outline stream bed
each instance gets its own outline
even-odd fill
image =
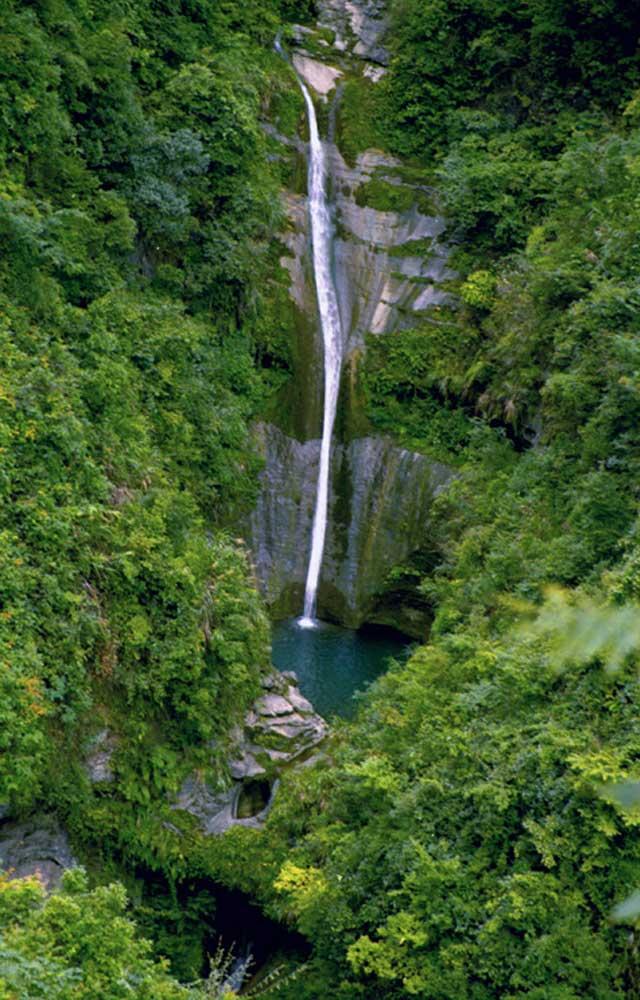
[[[346,718],[352,717],[357,709],[356,693],[365,690],[376,678],[387,670],[390,659],[402,659],[408,656],[412,641],[400,633],[382,626],[368,626],[356,631],[319,621],[316,628],[300,628],[295,618],[273,624],[272,661],[280,671],[293,670],[297,674],[301,691],[313,704],[317,712],[326,718],[336,715]]]

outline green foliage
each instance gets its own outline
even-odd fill
[[[354,165],[359,154],[370,148],[386,148],[386,142],[378,87],[370,80],[364,77],[352,77],[347,79],[341,91],[337,112],[337,142],[341,152],[349,164]]]
[[[5,557],[2,566],[4,652],[7,696],[13,708],[3,735],[6,777],[1,796],[32,797],[38,792],[39,755],[45,752],[44,727],[51,714],[65,726],[76,726],[90,709],[96,686],[107,678],[145,717],[154,712],[170,713],[179,743],[210,737],[252,698],[259,670],[267,661],[267,624],[255,593],[249,588],[247,563],[234,545],[220,534],[208,542],[207,531],[252,498],[254,487],[245,419],[250,411],[254,377],[241,341],[215,342],[206,325],[187,318],[180,307],[164,302],[143,303],[123,296],[102,298],[81,315],[68,312],[61,332],[49,335],[27,323],[25,315],[6,306],[3,360],[3,531]]]
[[[591,102],[615,109],[624,98],[629,99],[637,82],[638,24],[627,4],[617,0],[600,3],[550,3],[545,0],[528,0],[524,4],[495,3],[490,0],[455,0],[454,4],[436,0],[396,0],[392,6],[393,22],[389,37],[393,53],[392,72],[383,82],[390,140],[399,153],[426,156],[447,148],[449,128],[456,130],[450,115],[461,107],[477,107],[506,116],[513,122],[529,118],[540,120],[562,108],[583,109]]]
[[[602,661],[608,670],[617,670],[632,653],[640,649],[640,617],[637,606],[631,604],[620,607],[607,607],[583,596],[576,602],[569,600],[570,596],[556,589],[550,593],[535,622],[535,631],[542,634],[551,634],[558,644],[556,656],[563,663],[584,660],[588,661],[596,657]]]
[[[356,203],[361,207],[371,207],[383,212],[395,212],[400,213],[409,211],[413,206],[415,199],[415,193],[411,188],[394,184],[379,177],[375,177],[359,187],[355,193]]]
[[[447,311],[433,310],[436,318],[422,326],[369,337],[361,374],[369,419],[382,432],[394,434],[404,445],[423,451],[443,461],[457,462],[468,443],[474,428],[469,417],[460,406],[447,402],[453,391],[460,389],[461,363],[476,338],[464,330],[462,337]]]
[[[496,284],[495,277],[489,271],[483,270],[479,270],[470,274],[460,288],[460,295],[463,301],[466,304],[477,309],[489,309],[493,303]]]
[[[455,248],[456,302],[429,312],[415,327],[369,338],[359,374],[372,427],[455,467],[457,475],[433,504],[421,594],[435,610],[429,643],[375,685],[357,722],[336,737],[330,763],[287,779],[270,816],[260,894],[274,914],[293,921],[315,945],[296,997],[336,996],[454,1000],[619,998],[637,993],[638,961],[618,920],[637,923],[640,845],[638,841],[637,606],[640,588],[638,529],[638,134],[634,98],[622,122],[614,114],[635,90],[637,29],[624,5],[421,3],[405,0],[394,5],[391,69],[375,93],[387,112],[387,136],[395,152],[434,161]],[[357,193],[360,203],[398,210],[402,193],[376,178]],[[597,51],[604,16],[612,22],[604,50]],[[543,604],[535,630],[526,621]]]
[[[257,469],[247,425],[284,383],[294,363],[289,336],[295,321],[280,265],[278,184],[286,169],[260,124],[265,116],[289,137],[297,134],[303,103],[289,71],[270,48],[282,19],[310,19],[310,2],[93,3],[57,0],[43,5],[5,4],[7,29],[0,39],[0,231],[5,251],[0,266],[0,801],[26,810],[37,801],[64,813],[69,829],[96,862],[159,878],[162,904],[140,903],[141,914],[184,971],[197,961],[201,937],[175,942],[197,924],[202,899],[178,900],[177,882],[205,877],[243,890],[310,938],[314,956],[292,981],[277,984],[280,996],[446,1000],[616,1000],[632,992],[638,969],[617,919],[634,920],[639,873],[636,607],[640,592],[637,492],[640,416],[637,283],[640,225],[637,18],[620,2],[496,4],[478,0],[398,0],[393,4],[392,65],[380,85],[347,77],[337,118],[338,144],[351,163],[364,148],[388,146],[418,159],[388,180],[376,175],[355,194],[360,204],[401,212],[414,206],[433,211],[427,186],[436,175],[457,250],[456,303],[430,311],[415,327],[369,339],[360,375],[372,427],[455,466],[458,474],[433,504],[427,558],[408,566],[435,615],[429,643],[375,686],[355,724],[337,733],[328,759],[284,779],[265,834],[241,827],[218,839],[201,837],[191,817],[171,809],[170,796],[193,768],[215,781],[228,730],[245,712],[268,660],[268,627],[241,541],[228,534],[254,501]],[[47,901],[35,884],[0,882],[0,998],[200,997],[203,990],[180,987],[135,934],[120,886],[93,889],[76,873]],[[115,734],[114,782],[91,788],[80,760],[98,726]],[[552,583],[582,589],[544,605],[535,635],[520,625]],[[224,973],[215,968],[204,995],[219,995]],[[622,607],[601,609],[601,590]]]
[[[259,46],[272,40],[280,20],[270,4],[205,3],[192,12],[150,2],[124,8],[62,0],[35,8],[6,3],[0,86],[8,109],[0,133],[0,229],[5,250],[0,267],[0,449],[0,554],[2,727],[0,742],[0,800],[28,807],[46,790],[49,803],[72,811],[82,798],[82,778],[53,764],[63,745],[71,760],[97,723],[110,725],[119,736],[119,772],[124,800],[140,800],[145,772],[156,796],[172,785],[191,752],[228,730],[254,696],[260,672],[268,661],[268,628],[241,544],[226,533],[255,499],[257,465],[247,425],[262,403],[264,391],[253,364],[260,295],[271,295],[266,273],[278,251],[272,240],[278,221],[276,189],[259,120],[262,102],[271,100],[282,62]]]
[[[637,666],[609,679],[598,666],[576,666],[561,675],[548,643],[528,636],[482,636],[478,629],[437,639],[378,682],[363,717],[336,749],[333,767],[300,776],[275,808],[271,823],[274,834],[297,840],[274,885],[283,906],[312,937],[330,982],[347,981],[370,996],[441,998],[543,997],[623,997],[627,960],[624,933],[608,924],[609,910],[640,874],[637,817],[620,811],[599,797],[600,786],[633,775],[638,747],[633,705],[638,685]],[[307,817],[303,830],[296,827],[296,801]]]
[[[166,964],[152,960],[150,943],[137,937],[135,925],[126,915],[126,896],[122,886],[115,884],[90,890],[83,870],[77,869],[65,875],[62,889],[47,897],[36,879],[12,881],[0,878],[0,996],[5,1000],[34,1000],[43,996],[50,1000],[79,1000],[90,997],[96,1000],[118,1000],[127,996],[143,1000],[196,1000],[196,993],[182,987],[167,974]]]

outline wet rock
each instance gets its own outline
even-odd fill
[[[286,698],[297,711],[312,713],[313,711],[313,707],[311,703],[299,693],[298,689],[293,687],[288,687]]]
[[[239,757],[230,761],[229,766],[229,770],[231,775],[234,780],[242,780],[251,777],[255,777],[266,773],[265,768],[257,761],[255,756],[246,748]]]
[[[335,68],[308,56],[297,53],[293,56],[293,63],[296,70],[308,85],[318,94],[325,96],[335,87],[337,81],[342,75],[341,71]]]
[[[290,713],[292,709],[291,701],[281,695],[273,693],[262,696],[255,704],[255,711],[261,716],[277,716]]]
[[[195,775],[191,775],[185,779],[174,804],[174,808],[188,812],[198,819],[204,832],[209,834],[223,832],[234,824],[234,808],[238,792],[238,786],[234,785],[227,789],[216,789]]]
[[[25,822],[5,822],[0,827],[0,867],[16,878],[35,875],[49,891],[58,885],[65,870],[74,866],[77,862],[71,850],[67,835],[54,817],[49,815],[38,815]]]
[[[452,470],[417,453],[397,447],[389,438],[366,437],[333,446],[328,528],[319,589],[320,608],[336,619],[356,628],[369,619],[392,568],[406,560],[428,537],[432,503],[452,477]],[[320,441],[300,443],[272,426],[257,428],[263,447],[265,466],[261,476],[261,492],[251,521],[250,536],[256,574],[265,597],[276,617],[297,613],[302,605],[315,500]],[[418,634],[422,623],[416,621],[415,630]]]
[[[456,274],[450,269],[445,222],[427,179],[381,150],[368,149],[348,163],[340,150],[339,71],[377,81],[389,60],[384,45],[388,4],[383,0],[318,0],[318,27],[332,31],[334,43],[326,50],[318,46],[321,35],[308,27],[298,32],[294,65],[307,82],[326,95],[338,84],[330,103],[329,123],[324,142],[335,225],[334,253],[336,285],[343,331],[343,374],[332,457],[328,528],[319,592],[320,614],[354,628],[369,620],[383,620],[423,637],[429,612],[424,600],[399,610],[395,621],[392,607],[383,606],[391,570],[421,548],[428,537],[432,502],[453,472],[424,456],[399,447],[387,438],[367,436],[358,373],[369,333],[383,335],[427,319],[436,324],[442,307],[454,305],[447,284]],[[322,419],[322,342],[311,262],[307,197],[298,190],[282,196],[289,223],[285,237],[288,253],[281,262],[290,275],[289,291],[299,324],[292,331],[292,377],[283,400],[281,430],[261,424],[255,437],[264,459],[260,496],[251,520],[250,534],[256,574],[274,617],[299,613],[302,604],[316,496]]]

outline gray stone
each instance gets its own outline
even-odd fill
[[[242,755],[238,758],[229,762],[229,770],[231,775],[234,780],[240,780],[250,777],[254,777],[265,774],[265,768],[259,764],[254,755],[249,749],[245,749]]]
[[[261,716],[278,716],[285,715],[292,712],[292,703],[279,694],[272,693],[265,695],[258,699],[255,705],[255,711]]]
[[[227,789],[215,789],[195,774],[187,777],[183,783],[174,804],[174,808],[184,810],[197,818],[206,833],[222,832],[233,824],[233,818],[234,806],[237,799],[238,789],[235,785]]]
[[[112,766],[112,759],[117,746],[116,736],[105,727],[97,733],[92,740],[85,761],[85,768],[90,781],[93,784],[114,782],[115,778]]]
[[[55,888],[60,882],[64,870],[73,867],[77,862],[71,850],[67,835],[54,816],[42,814],[23,822],[5,822],[0,828],[0,867],[9,873],[10,877],[19,878],[36,875],[48,891]]]
[[[290,704],[298,711],[310,713],[313,713],[314,710],[312,705],[305,697],[301,695],[298,689],[290,686],[287,691],[286,697]]]
[[[332,471],[327,535],[319,588],[319,606],[336,619],[354,628],[371,619],[392,567],[402,563],[429,537],[432,503],[453,476],[453,470],[418,453],[401,448],[387,437],[362,437],[345,444],[335,443],[332,449]],[[265,461],[258,504],[252,517],[252,550],[257,577],[264,595],[276,615],[295,614],[302,606],[308,559],[308,546],[302,543],[311,536],[316,493],[320,440],[301,443],[274,427],[261,425],[255,430]],[[417,622],[415,632],[420,633],[421,622]]]
[[[334,46],[339,52],[348,51],[361,58],[384,64],[388,63],[389,55],[384,43],[384,38],[389,25],[386,16],[387,0],[319,0],[318,6],[320,26],[329,27],[337,34]]]
[[[341,71],[324,63],[305,55],[297,53],[293,56],[293,62],[297,71],[307,84],[320,95],[325,96],[335,87],[337,81],[342,75]]]

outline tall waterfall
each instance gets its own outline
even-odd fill
[[[304,627],[312,627],[315,619],[318,584],[324,549],[327,523],[331,444],[338,399],[342,354],[342,332],[336,291],[332,274],[332,224],[326,193],[326,164],[324,148],[320,139],[315,109],[309,92],[303,81],[298,78],[307,106],[310,136],[310,152],[308,174],[308,192],[313,252],[313,266],[324,348],[324,400],[322,436],[316,502],[313,522],[311,546],[305,589],[304,614],[298,623]]]

